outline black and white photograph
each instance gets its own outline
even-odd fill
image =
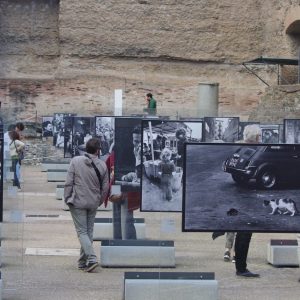
[[[72,152],[73,146],[72,148],[73,142],[73,116],[65,116],[64,119],[64,158],[72,158],[73,156],[73,150]]]
[[[143,167],[142,172],[142,194],[141,211],[153,211],[178,212],[182,212],[182,182],[184,155],[184,143],[189,142],[199,143],[202,139],[202,122],[188,121],[172,121],[150,120],[143,120],[142,123],[143,142],[142,147]]]
[[[300,187],[299,183],[300,169],[300,145],[270,144],[203,144],[185,144],[185,159],[183,201],[183,219],[182,227],[183,231],[239,231],[262,232],[300,232]]]
[[[114,145],[115,157],[115,184],[121,185],[121,191],[140,191],[141,169],[141,143],[142,139],[141,124],[141,118],[119,118],[115,117],[115,141]]]
[[[284,122],[285,139],[285,143],[290,144],[299,144],[300,142],[300,119],[285,119]]]
[[[284,126],[283,124],[279,124],[279,143],[285,143],[284,134]]]
[[[53,116],[43,116],[42,119],[42,137],[53,137]]]
[[[63,113],[55,113],[53,119],[53,145],[57,148],[64,148],[64,118],[65,114]]]
[[[93,117],[85,117],[75,116],[77,117],[73,117],[73,141],[72,146],[73,150],[72,153],[73,157],[76,156],[83,155],[86,151],[86,144],[88,140],[95,136],[95,118]]]
[[[105,161],[112,149],[114,141],[114,137],[115,127],[114,123],[115,121],[115,117],[109,116],[96,116],[95,118],[96,132],[96,137],[99,137],[101,142],[101,151],[100,158]]]
[[[246,126],[255,124],[257,125],[261,124],[258,122],[239,122],[239,136],[238,140],[243,140],[244,136],[244,130]]]
[[[280,139],[279,124],[270,124],[268,125],[264,124],[260,125],[260,126],[262,133],[262,143],[269,144],[276,144],[281,143]]]
[[[203,142],[221,142],[230,143],[238,141],[239,137],[239,117],[205,117],[203,127]]]

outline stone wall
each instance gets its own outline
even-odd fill
[[[287,85],[272,87],[268,88],[258,104],[257,108],[253,110],[249,117],[249,120],[254,121],[258,121],[262,123],[281,124],[285,118],[300,118],[300,84],[296,85]]]
[[[123,89],[125,113],[141,113],[145,104],[144,95],[151,90],[158,100],[160,115],[176,115],[179,111],[188,116],[193,116],[197,95],[197,86],[199,82],[216,82],[220,83],[219,115],[239,116],[246,121],[264,93],[265,85],[241,66],[242,62],[259,56],[286,57],[295,57],[300,42],[297,36],[285,34],[286,23],[292,11],[299,6],[299,0],[246,0],[239,3],[228,0],[213,1],[209,0],[164,1],[132,0],[2,0],[0,4],[0,98],[2,104],[2,114],[7,119],[29,119],[36,115],[50,115],[56,112],[72,112],[83,115],[111,114],[113,110],[114,89]],[[257,73],[271,84],[276,84],[276,76],[268,68],[256,66]]]

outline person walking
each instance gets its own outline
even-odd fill
[[[149,114],[156,114],[156,109],[157,103],[155,99],[153,97],[152,93],[147,93],[146,95],[147,105],[147,109]]]
[[[15,130],[13,130],[9,132],[10,143],[9,146],[10,155],[12,163],[12,170],[14,174],[13,186],[17,186],[19,190],[21,190],[20,181],[17,165],[18,165],[20,159],[20,155],[24,149],[25,145],[24,143],[20,141],[20,137],[18,132]]]
[[[252,232],[237,232],[235,240],[235,259],[236,275],[240,277],[260,277],[260,274],[250,272],[247,268],[247,259],[249,247],[252,235]],[[241,142],[248,143],[259,143],[261,140],[261,130],[259,125],[253,124],[245,127],[243,135],[243,141]]]
[[[64,201],[69,207],[81,247],[80,252],[80,256],[78,262],[78,269],[90,272],[98,266],[97,257],[95,254],[92,243],[93,243],[93,228],[97,209],[104,201],[106,199],[109,188],[109,181],[107,168],[105,163],[98,158],[100,154],[100,140],[93,138],[86,143],[86,155],[74,157],[71,161],[68,171],[64,189]]]

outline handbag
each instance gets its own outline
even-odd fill
[[[115,195],[111,195],[108,199],[109,201],[113,203],[117,203],[123,200],[123,195],[121,194],[113,194]]]
[[[13,140],[16,151],[18,155],[19,162],[24,159],[24,151],[22,150],[18,150],[15,143],[15,139],[14,142]]]

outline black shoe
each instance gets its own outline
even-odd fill
[[[255,273],[250,272],[247,268],[244,272],[241,272],[237,271],[236,274],[238,276],[246,277],[251,278],[256,278],[260,277],[260,275]]]
[[[98,262],[94,262],[92,263],[88,263],[85,269],[86,272],[90,272],[94,270],[98,265]]]

